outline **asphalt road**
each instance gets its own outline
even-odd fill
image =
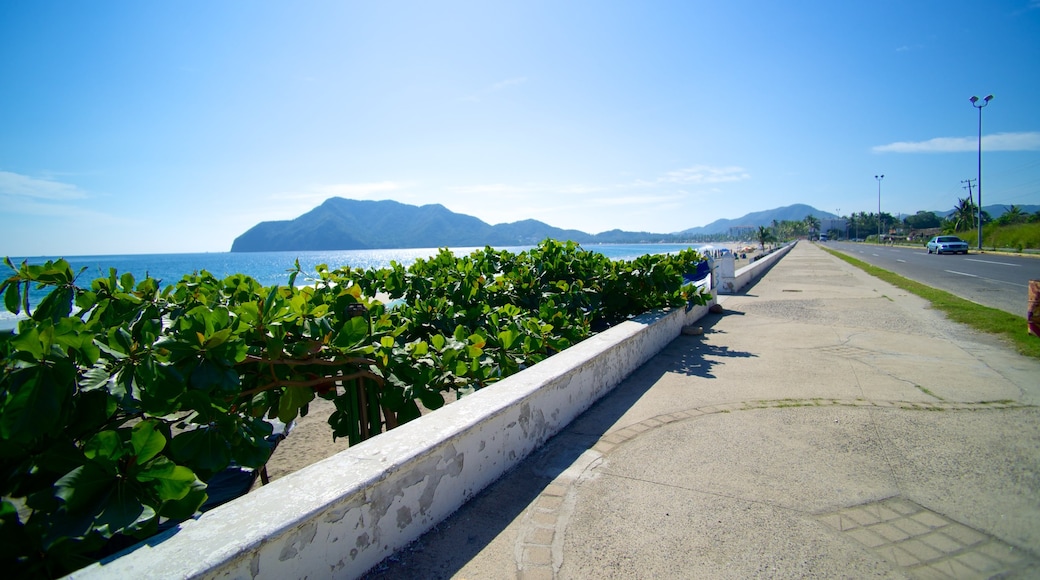
[[[1029,280],[1040,280],[1040,257],[1019,256],[996,253],[980,253],[971,249],[968,255],[954,254],[939,255],[928,254],[923,246],[917,248],[894,246],[881,246],[865,243],[835,242],[823,242],[824,247],[843,251],[860,260],[932,287],[940,289],[974,302],[1022,316],[1026,314]]]

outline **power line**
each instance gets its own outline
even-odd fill
[[[961,189],[967,189],[969,192],[969,199],[974,205],[974,199],[972,191],[973,182],[978,181],[975,179],[969,179],[965,180],[961,180],[961,183],[966,183],[967,185]]]

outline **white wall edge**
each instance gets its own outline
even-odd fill
[[[72,573],[69,578],[355,578],[433,527],[548,440],[682,333],[682,327],[701,319],[715,299],[708,305],[649,313],[613,327],[496,384],[285,477],[148,540],[117,556]]]
[[[764,257],[737,270],[732,279],[722,278],[719,285],[719,294],[733,294],[740,291],[766,272],[769,268],[790,251],[797,242],[793,242],[781,247]]]

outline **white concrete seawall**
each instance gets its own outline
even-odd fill
[[[285,477],[139,545],[120,556],[72,573],[71,578],[354,578],[421,535],[530,454],[679,335],[682,329],[707,314],[708,306],[698,306],[686,313],[682,308],[643,315],[590,338],[530,368],[420,418]],[[789,250],[789,246],[741,269],[735,278],[751,280]]]
[[[777,261],[789,252],[794,246],[796,241],[785,245],[757,260],[735,271],[732,254],[725,256],[719,266],[719,273],[718,294],[733,294],[743,289],[763,274]]]

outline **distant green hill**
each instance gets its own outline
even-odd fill
[[[784,221],[801,221],[808,215],[813,215],[818,218],[824,219],[837,218],[835,214],[819,210],[809,205],[801,204],[796,204],[788,206],[750,213],[742,217],[734,219],[719,219],[705,226],[691,228],[678,233],[681,234],[708,234],[727,233],[731,227],[768,226],[775,220],[779,222]]]
[[[235,239],[231,252],[332,250],[486,246],[534,245],[547,238],[575,241],[581,243],[591,242],[594,237],[581,231],[555,228],[534,219],[492,226],[475,217],[452,212],[440,204],[417,206],[391,201],[362,201],[331,197],[316,208],[292,220],[261,222]]]
[[[680,242],[693,239],[698,235],[726,234],[730,226],[767,225],[774,220],[800,220],[811,214],[821,218],[835,217],[810,206],[801,204],[758,212],[733,220],[718,220],[710,225],[674,233],[629,232],[616,229],[594,235],[580,231],[556,228],[536,220],[525,220],[506,224],[490,225],[473,216],[455,213],[438,204],[415,206],[392,201],[366,201],[331,198],[314,209],[292,220],[261,222],[235,239],[231,252],[344,250],[447,247],[514,246],[534,245],[547,238],[585,243],[643,243]]]

